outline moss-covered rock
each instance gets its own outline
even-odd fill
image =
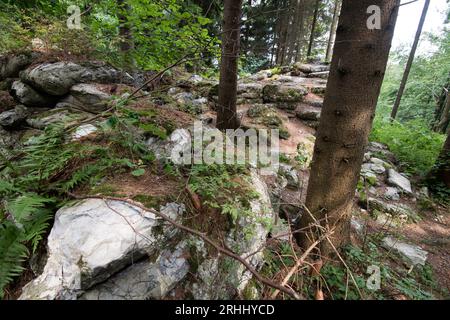
[[[263,98],[264,102],[289,102],[293,103],[302,101],[304,96],[307,94],[307,90],[303,86],[292,84],[283,84],[270,84],[266,85],[263,89]]]

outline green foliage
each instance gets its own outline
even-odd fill
[[[119,45],[124,41],[119,34],[119,12],[125,16],[126,23],[130,28],[134,48],[130,54],[140,68],[147,70],[157,70],[175,62],[187,54],[192,54],[191,59],[200,54],[218,55],[217,40],[209,35],[208,27],[213,21],[201,15],[200,9],[189,1],[171,0],[127,0],[130,10],[119,9],[115,0],[107,0],[94,3],[80,0],[76,1],[57,0],[53,1],[29,1],[26,5],[21,2],[1,0],[2,10],[0,14],[0,53],[30,47],[32,38],[38,38],[42,40],[45,50],[60,51],[67,55],[98,57],[120,67],[124,60]],[[66,21],[70,16],[65,12],[71,3],[80,6],[81,12],[87,11],[81,16],[82,30],[71,30],[67,28]]]
[[[35,251],[48,227],[53,213],[66,202],[68,196],[74,189],[86,185],[94,185],[111,172],[119,172],[123,170],[130,170],[132,175],[138,177],[145,173],[145,164],[154,161],[154,156],[145,147],[143,138],[137,127],[133,125],[140,116],[151,116],[153,113],[143,111],[136,113],[119,106],[117,111],[98,134],[105,144],[70,141],[70,136],[62,126],[48,126],[41,135],[34,137],[32,142],[22,148],[19,158],[0,171],[0,196],[4,199],[0,206],[0,292],[3,292],[4,287],[23,271],[22,264],[31,252]]]
[[[375,119],[372,132],[370,138],[373,141],[377,141],[386,144],[389,148],[396,156],[406,171],[412,174],[424,175],[430,170],[437,158],[443,145],[444,135],[439,134],[432,131],[420,120],[416,120],[403,124],[396,122],[391,122],[385,118],[379,117]]]
[[[388,145],[390,149],[401,162],[404,168],[411,174],[424,176],[432,167],[443,145],[444,136],[430,131],[435,117],[434,112],[443,88],[448,81],[450,66],[450,33],[447,29],[441,36],[426,35],[435,46],[437,50],[427,55],[419,55],[415,58],[399,110],[397,118],[398,122],[390,123],[389,118],[392,107],[395,100],[407,57],[410,49],[394,52],[391,58],[393,62],[388,67],[379,99],[377,109],[377,113],[370,138],[374,141],[378,141]]]
[[[212,208],[220,209],[222,213],[230,217],[234,224],[240,216],[248,215],[251,213],[250,206],[250,200],[254,199],[257,195],[246,181],[239,180],[238,176],[246,174],[246,168],[242,166],[232,165],[221,165],[214,164],[210,165],[195,165],[191,168],[190,175],[189,186],[192,191],[197,193],[203,198],[203,203]]]

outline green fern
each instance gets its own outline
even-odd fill
[[[0,298],[3,298],[4,287],[9,283],[17,276],[21,274],[24,269],[22,265],[29,253],[28,248],[23,243],[23,232],[16,227],[11,221],[5,221],[0,224]]]

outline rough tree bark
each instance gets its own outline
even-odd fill
[[[429,174],[429,181],[431,189],[437,190],[440,186],[444,186],[450,190],[450,126],[447,132],[447,137],[441,152],[434,166]]]
[[[305,29],[304,25],[305,21],[305,11],[306,7],[305,4],[305,0],[300,0],[298,5],[298,9],[297,11],[299,16],[298,19],[296,46],[295,58],[295,62],[297,62],[301,60],[302,56],[302,50],[304,46],[304,41]]]
[[[311,29],[311,31],[308,48],[307,54],[307,58],[309,58],[310,57],[312,52],[315,34],[315,30],[317,21],[318,13],[320,4],[320,0],[316,0],[313,18]]]
[[[289,24],[289,19],[288,8],[289,2],[289,0],[282,1],[282,12],[279,18],[279,22],[280,26],[278,46],[279,49],[277,53],[277,65],[284,65],[286,53],[287,43],[288,30]]]
[[[330,33],[328,42],[327,46],[325,62],[331,62],[334,43],[336,35],[336,32],[339,16],[341,5],[341,0],[335,0],[335,8],[334,8],[332,24],[330,28]]]
[[[446,132],[449,126],[450,122],[450,74],[449,79],[446,86],[443,89],[443,93],[439,99],[435,113],[435,122],[433,126],[433,130],[437,132],[444,133]]]
[[[307,193],[306,206],[315,218],[324,226],[336,229],[331,239],[335,246],[339,247],[349,239],[349,229],[354,197],[364,153],[375,112],[377,102],[387,63],[397,16],[400,0],[343,0],[336,41],[320,124],[318,129]],[[298,242],[301,247],[307,247],[311,239],[316,238],[320,230],[312,226],[313,218],[305,211],[297,226],[307,231],[298,234]],[[370,5],[378,5],[381,9],[381,29],[369,30],[366,23],[369,16],[366,12]],[[330,256],[332,247],[327,242],[323,242],[320,248],[322,256]]]
[[[125,68],[134,69],[136,64],[133,57],[134,43],[132,34],[129,22],[127,17],[130,13],[131,9],[129,5],[126,0],[117,0],[118,12],[119,27],[120,47],[120,51],[122,56],[123,64]]]
[[[430,0],[425,0],[425,2],[420,20],[413,44],[405,69],[403,76],[397,95],[391,114],[391,119],[395,119],[397,114],[400,103],[404,92],[409,75],[412,64],[413,63],[417,47],[419,42],[423,27],[426,17],[430,2]]]
[[[217,128],[222,130],[227,129],[237,129],[239,126],[236,109],[237,91],[237,78],[240,43],[240,25],[242,6],[242,0],[224,0],[222,48],[220,71],[219,94],[217,120]]]

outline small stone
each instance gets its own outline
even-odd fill
[[[400,241],[389,236],[388,236],[383,239],[383,245],[389,249],[394,249],[399,253],[406,258],[406,260],[414,266],[416,265],[420,265],[424,266],[427,260],[428,252],[419,247],[420,246],[413,245]]]
[[[299,189],[299,180],[297,172],[293,167],[286,164],[281,163],[279,166],[279,174],[286,178],[288,183],[288,187],[295,189]]]
[[[400,197],[398,189],[393,187],[387,187],[385,193],[384,192],[384,197],[389,200],[393,200],[396,201],[400,199]]]
[[[22,105],[18,105],[12,110],[6,111],[0,114],[0,125],[7,128],[12,128],[18,126],[23,123],[28,115],[28,111],[26,107]]]
[[[408,194],[412,194],[412,190],[410,180],[405,177],[393,169],[389,169],[388,172],[388,178],[387,183],[393,186],[398,187],[402,191]]]
[[[94,133],[98,130],[94,125],[90,124],[85,124],[78,127],[73,134],[72,137],[73,140],[79,140],[90,135]]]

